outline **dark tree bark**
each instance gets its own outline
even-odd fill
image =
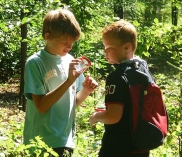
[[[23,107],[21,108],[24,112],[26,108],[26,102],[24,94],[24,78],[25,62],[26,58],[27,46],[27,42],[22,41],[27,38],[27,23],[26,23],[22,25],[21,26],[21,35],[22,39],[21,46],[21,77],[20,86],[19,101],[19,106]],[[24,17],[24,12],[21,12],[21,21]]]
[[[178,9],[176,5],[177,1],[178,0],[172,0],[172,5],[171,3],[172,7],[171,14],[172,24],[175,26],[177,26],[178,22],[177,24],[178,18]],[[177,31],[173,30],[172,39],[173,43],[176,39],[176,32]]]
[[[71,0],[62,0],[61,2],[67,5],[69,5],[69,1]]]
[[[175,26],[177,26],[178,22],[177,24],[178,18],[178,8],[176,6],[177,0],[174,1],[172,0],[172,24]]]
[[[124,19],[124,9],[122,3],[122,1],[115,0],[114,3],[114,15],[120,18],[120,19]]]

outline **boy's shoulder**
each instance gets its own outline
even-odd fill
[[[107,81],[111,82],[115,82],[115,83],[119,81],[120,83],[122,81],[121,76],[123,74],[122,71],[118,70],[118,68],[116,68],[116,69],[110,72],[107,77]]]
[[[37,52],[28,57],[27,62],[30,62],[39,58],[40,52],[40,51]]]
[[[115,67],[117,70],[120,70],[124,72],[126,69],[140,65],[141,65],[147,69],[148,69],[148,65],[146,61],[137,56],[134,57],[134,58],[123,60],[120,64],[116,64]]]
[[[135,61],[137,61],[143,63],[145,65],[147,65],[147,62],[143,59],[138,56],[136,56],[130,59],[127,59],[121,62],[122,63],[131,63]]]

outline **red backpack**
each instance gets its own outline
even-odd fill
[[[167,135],[168,129],[168,117],[165,105],[163,100],[162,95],[160,88],[156,85],[155,81],[152,75],[142,61],[138,60],[133,60],[128,63],[121,64],[123,72],[122,78],[123,78],[129,87],[132,105],[131,106],[131,129],[133,140],[135,147],[139,150],[151,150],[156,148],[163,144],[164,140]]]

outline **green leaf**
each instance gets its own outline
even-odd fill
[[[149,57],[151,55],[147,52],[145,50],[142,54],[147,57]]]
[[[25,145],[23,144],[19,145],[19,147],[15,150],[19,152],[24,150],[25,149]]]
[[[44,153],[44,157],[49,157],[49,153]]]
[[[155,25],[156,24],[160,23],[159,22],[159,21],[156,17],[154,20]]]
[[[59,155],[54,151],[49,152],[54,156],[57,157],[59,157]]]
[[[24,17],[22,20],[22,24],[24,24],[28,22],[29,22],[30,19],[28,17]]]
[[[6,27],[6,25],[3,21],[1,24],[0,22],[0,28],[2,28],[2,29]]]
[[[24,13],[29,13],[30,11],[31,10],[25,9],[24,8]]]
[[[140,22],[139,24],[138,21],[134,20],[136,21],[133,21],[133,25],[137,27],[140,26]]]
[[[18,135],[22,135],[23,134],[22,131],[15,131],[14,134]]]

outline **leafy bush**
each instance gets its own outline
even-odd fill
[[[31,140],[31,144],[27,145],[22,144],[23,132],[24,117],[25,113],[15,108],[16,109],[11,108],[10,110],[5,108],[1,108],[0,113],[1,120],[0,121],[1,125],[0,126],[0,156],[10,156],[12,157],[25,156],[27,157],[32,155],[48,157],[52,155],[53,156],[58,156],[57,153],[56,153],[43,142],[40,137],[35,137],[35,140]]]

